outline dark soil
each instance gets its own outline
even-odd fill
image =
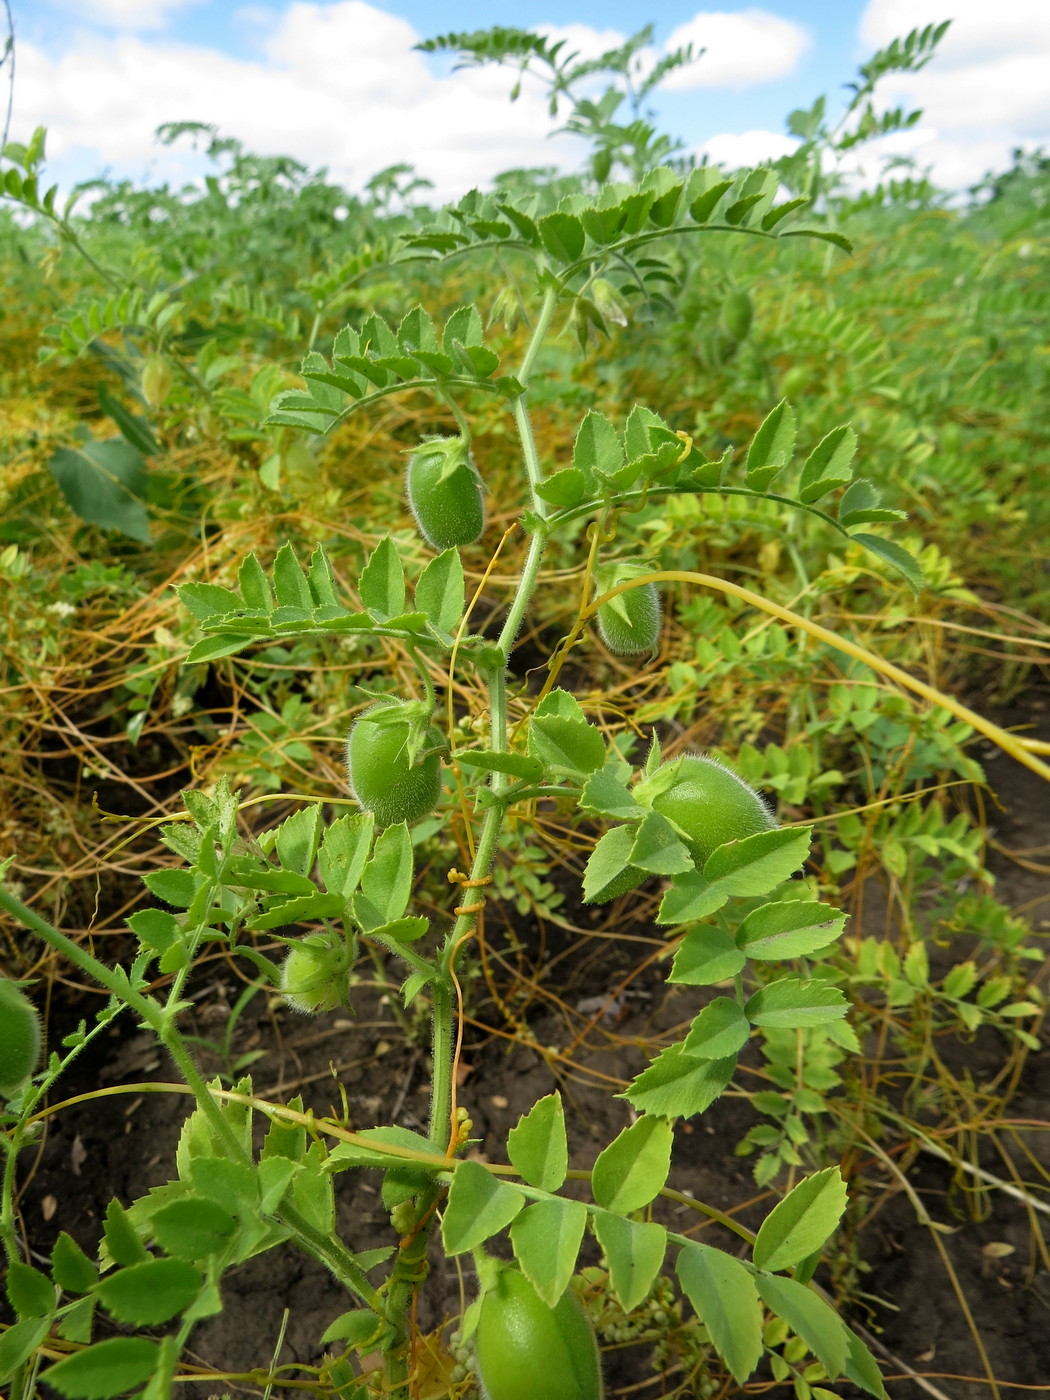
[[[975,1191],[975,1177],[955,1178],[949,1164],[922,1150],[894,1152],[914,1198],[873,1160],[864,1164],[851,1251],[831,1263],[837,1279],[854,1279],[850,1319],[881,1355],[892,1400],[983,1400],[998,1393],[986,1377],[997,1377],[1004,1400],[1026,1387],[1050,1391],[1050,1272],[1034,1231],[1050,1234],[1046,1205],[1050,1195],[1015,1146],[1007,1148],[1028,1187],[1023,1200],[999,1190]],[[620,942],[576,937],[548,924],[541,990],[526,1018],[536,1046],[567,1048],[569,1021],[550,994],[594,1022],[568,1063],[542,1055],[511,1033],[480,979],[467,991],[472,1019],[464,1045],[460,1102],[468,1108],[483,1148],[500,1158],[507,1131],[537,1098],[558,1086],[566,1100],[573,1165],[585,1168],[628,1120],[628,1107],[609,1093],[643,1066],[641,1044],[696,1014],[696,989],[666,989],[656,971],[634,978],[603,1020],[595,998],[612,996],[649,949],[646,938]],[[307,1021],[260,994],[248,1004],[233,1033],[233,1055],[261,1052],[250,1068],[258,1094],[286,1097],[299,1092],[320,1115],[339,1111],[341,1081],[353,1128],[391,1121],[425,1131],[428,1073],[425,1051],[408,1041],[374,986],[357,991],[354,1020],[342,1012]],[[37,1153],[27,1152],[21,1168],[23,1225],[37,1261],[44,1264],[58,1230],[64,1229],[93,1253],[109,1199],[129,1202],[166,1178],[188,1101],[177,1093],[145,1092],[74,1104],[54,1114]],[[225,1278],[223,1314],[198,1326],[188,1361],[234,1373],[269,1364],[288,1309],[280,1363],[320,1364],[318,1337],[349,1301],[319,1265],[286,1246],[254,1259]],[[1003,811],[995,817],[996,850],[989,859],[1002,901],[1029,916],[1036,931],[1050,928],[1050,803],[1042,780],[995,751],[981,755]],[[731,1091],[703,1117],[680,1126],[670,1184],[753,1226],[771,1204],[755,1186],[749,1161],[733,1151],[753,1119],[745,1100]],[[105,1085],[174,1079],[159,1050],[125,1015],[79,1060],[60,1087],[63,1100]],[[355,1251],[394,1242],[379,1194],[379,1174],[356,1172],[336,1178],[340,1231]],[[1030,1054],[1007,1110],[1029,1150],[1050,1169],[1050,1059]],[[418,1325],[428,1331],[459,1315],[473,1282],[433,1250],[431,1277],[419,1295]],[[185,1029],[213,1041],[221,1037],[242,984],[224,963],[215,976],[198,980],[196,1008]],[[941,1045],[941,1057],[978,1089],[1001,1071],[1004,1045],[997,1032],[982,1032],[971,1041]],[[651,1343],[607,1353],[608,1389],[642,1385],[645,1397],[672,1392],[683,1376],[651,1380]],[[98,1007],[91,994],[56,984],[51,1035],[57,1038]],[[202,1380],[178,1387],[179,1400],[205,1400],[214,1394],[261,1395],[261,1385]],[[512,992],[514,959],[500,960],[501,933],[490,929],[492,975],[519,1018],[526,1016]],[[1004,1132],[981,1138],[974,1165],[1001,1178],[1010,1173],[993,1141],[1015,1142]],[[663,1200],[665,1223],[694,1232],[704,1217]],[[1029,708],[1019,715],[1050,735],[1046,710]],[[736,1238],[710,1226],[701,1237],[732,1250]],[[918,1221],[914,1199],[928,1211],[934,1229]],[[679,1394],[708,1395],[698,1379]],[[223,1067],[215,1055],[203,1054],[209,1072]],[[859,1394],[847,1385],[834,1388],[843,1398]],[[583,925],[594,911],[573,910]]]

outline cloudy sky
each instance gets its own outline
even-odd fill
[[[844,84],[873,50],[918,25],[951,17],[954,22],[936,60],[918,75],[887,79],[883,101],[921,106],[926,114],[917,129],[893,139],[892,151],[913,155],[946,187],[960,189],[1008,163],[1013,147],[1050,145],[1050,0],[718,0],[702,10],[694,0],[660,0],[645,9],[628,0],[442,0],[284,0],[13,0],[17,47],[11,139],[26,140],[38,123],[48,127],[49,174],[64,185],[99,174],[179,181],[200,174],[191,154],[158,147],[153,134],[160,122],[179,120],[207,121],[259,153],[287,153],[359,190],[376,170],[407,159],[434,184],[436,198],[451,198],[511,167],[578,163],[581,147],[553,130],[538,90],[526,87],[516,105],[507,101],[513,74],[498,68],[453,71],[447,59],[416,54],[413,44],[439,31],[499,23],[555,31],[586,56],[612,47],[652,15],[658,17],[652,56],[689,41],[707,51],[697,63],[673,76],[655,102],[661,128],[682,138],[689,149],[730,165],[756,163],[790,149],[783,118],[825,91],[837,113]]]

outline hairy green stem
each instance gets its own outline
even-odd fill
[[[436,696],[434,686],[428,670],[421,659],[417,648],[409,644],[407,649],[420,677],[424,690],[424,698],[431,711],[436,707]]]
[[[198,1105],[230,1152],[242,1160],[245,1154],[213,1097],[173,1021],[171,1013],[164,1010],[152,999],[132,988],[126,975],[109,968],[7,891],[0,888],[0,906],[26,927],[35,932],[89,977],[112,993],[117,999],[139,1014],[175,1061],[186,1082],[193,1092]]]
[[[516,377],[523,386],[527,387],[554,315],[557,303],[558,291],[554,286],[549,286],[545,292],[543,301],[523,360]]]
[[[370,1283],[351,1252],[337,1236],[323,1234],[314,1228],[296,1208],[283,1203],[274,1215],[292,1230],[302,1247],[327,1267],[334,1276],[348,1290],[356,1294],[381,1316],[384,1310],[382,1297]]]
[[[443,965],[441,973],[432,983],[432,1009],[433,1021],[432,1044],[432,1076],[429,1130],[429,1140],[438,1152],[446,1153],[449,1142],[452,1076],[452,1051],[454,1028],[453,986],[447,965]]]
[[[438,958],[439,972],[432,980],[432,1077],[429,1140],[438,1151],[448,1153],[453,1128],[451,1116],[455,1018],[453,964],[459,945],[473,932],[483,900],[482,891],[496,856],[505,805],[498,801],[486,811],[460,910]],[[416,1197],[418,1227],[398,1253],[388,1288],[386,1314],[396,1336],[385,1357],[385,1384],[395,1400],[402,1400],[406,1393],[408,1376],[407,1319],[413,1293],[425,1274],[427,1245],[440,1190],[436,1183]],[[549,532],[543,526],[533,534],[512,604],[498,640],[503,662],[488,673],[490,745],[495,752],[506,752],[508,724],[505,666],[534,588]],[[514,413],[534,511],[544,521],[548,509],[535,490],[543,478],[524,393],[514,401]],[[556,288],[548,288],[517,379],[526,387],[558,304]],[[508,784],[508,775],[493,771],[489,789],[497,798]]]
[[[529,603],[549,536],[546,526],[536,530],[531,539],[518,589],[500,633],[497,644],[507,659]]]
[[[472,436],[469,423],[463,411],[444,385],[439,382],[439,392],[455,418],[460,435],[469,450],[472,440]]]

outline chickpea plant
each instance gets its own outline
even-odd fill
[[[749,1039],[826,1030],[848,1046],[846,997],[819,966],[843,928],[844,915],[812,898],[798,876],[810,847],[809,827],[779,827],[767,802],[726,766],[700,755],[664,756],[655,737],[643,769],[635,772],[557,679],[568,651],[591,622],[610,651],[639,656],[658,648],[662,580],[745,591],[711,576],[659,570],[615,543],[619,512],[677,494],[721,492],[769,499],[816,516],[919,583],[918,565],[897,545],[857,527],[901,517],[851,474],[856,438],[848,425],[831,430],[793,474],[795,418],[786,401],[769,413],[743,458],[711,458],[649,408],[637,405],[622,425],[588,411],[563,462],[541,463],[530,420],[530,387],[559,316],[581,336],[602,328],[613,278],[617,306],[649,295],[665,239],[737,233],[767,239],[808,235],[842,245],[842,236],[793,222],[803,199],[776,205],[777,177],[762,169],[728,177],[710,166],[689,173],[657,167],[640,182],[569,199],[553,212],[475,192],[399,245],[404,259],[492,252],[523,264],[535,293],[527,351],[511,373],[501,367],[476,305],[461,306],[439,327],[417,306],[394,329],[376,314],[337,333],[329,357],[312,350],[301,363],[305,387],[276,396],[269,423],[316,434],[395,393],[426,391],[455,418],[455,434],[424,439],[409,456],[405,489],[432,558],[412,582],[389,535],[378,541],[356,583],[360,607],[343,599],[321,545],[304,567],[286,544],[267,569],[248,554],[234,590],[202,581],[180,591],[205,633],[187,658],[193,664],[229,656],[257,642],[316,634],[400,644],[418,671],[416,694],[373,695],[347,738],[348,782],[361,810],[329,821],[316,801],[248,843],[238,829],[238,798],[225,784],[184,794],[186,813],[162,833],[183,864],[145,877],[155,904],[127,920],[140,949],[128,968],[105,965],[5,891],[0,904],[112,994],[99,1025],[125,1010],[157,1035],[197,1101],[182,1130],[172,1178],[129,1206],[111,1202],[97,1260],[61,1234],[49,1261],[22,1259],[14,1222],[15,1157],[30,1140],[40,1098],[99,1027],[73,1035],[35,1078],[37,1025],[24,993],[3,982],[0,1088],[7,1097],[2,1229],[15,1324],[0,1337],[0,1377],[12,1400],[29,1400],[39,1380],[69,1400],[167,1396],[195,1322],[221,1310],[225,1273],[257,1253],[291,1244],[322,1262],[346,1289],[348,1306],[320,1338],[313,1393],[354,1399],[415,1395],[411,1321],[433,1234],[448,1257],[471,1257],[479,1289],[460,1326],[488,1400],[595,1400],[604,1393],[598,1346],[572,1284],[585,1234],[596,1237],[615,1299],[629,1313],[672,1271],[726,1371],[741,1387],[762,1363],[770,1338],[797,1335],[797,1394],[841,1376],[875,1397],[885,1393],[871,1353],[811,1282],[846,1205],[846,1186],[836,1165],[799,1180],[752,1234],[723,1217],[749,1247],[744,1258],[672,1230],[650,1209],[673,1178],[674,1124],[705,1112],[728,1086]],[[572,801],[586,822],[605,828],[585,866],[583,897],[606,902],[656,875],[667,881],[657,917],[674,949],[667,980],[689,987],[731,986],[699,1008],[684,1038],[664,1049],[623,1093],[634,1119],[596,1158],[586,1201],[563,1194],[571,1152],[560,1094],[543,1096],[481,1161],[465,1156],[471,1125],[453,1096],[457,964],[469,958],[509,808],[547,798]],[[195,958],[219,945],[242,958],[295,1009],[309,1014],[346,1003],[361,940],[401,962],[405,1007],[426,999],[432,1012],[432,1085],[427,1136],[393,1124],[354,1131],[288,1103],[257,1098],[247,1077],[229,1091],[206,1081],[178,1024]],[[518,429],[522,466],[523,563],[497,635],[472,634],[460,551],[484,531],[484,468],[473,460],[469,414],[482,395],[501,404]],[[552,537],[588,520],[578,615],[536,699],[509,693],[508,664]],[[442,804],[442,774],[457,765],[477,815],[473,865],[438,922],[412,912],[413,825]],[[335,1193],[364,1168],[380,1168],[392,1230],[388,1247],[361,1252],[335,1231]],[[487,737],[453,747],[432,677],[469,667],[488,694]],[[252,946],[257,932],[288,945],[280,967]],[[151,1335],[94,1335],[98,1313]],[[253,1148],[253,1124],[268,1125],[260,1150]],[[485,1250],[506,1231],[500,1258]],[[817,503],[839,492],[835,514]]]

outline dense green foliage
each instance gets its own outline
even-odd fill
[[[16,975],[41,979],[70,964],[110,997],[27,1084],[38,1047],[5,1077],[1,1222],[14,1324],[0,1336],[0,1380],[29,1400],[39,1376],[66,1396],[166,1395],[196,1321],[220,1308],[223,1276],[261,1251],[291,1243],[322,1262],[354,1302],[321,1339],[338,1353],[309,1372],[318,1396],[408,1395],[418,1357],[414,1302],[432,1233],[450,1260],[472,1254],[481,1289],[450,1336],[427,1339],[455,1397],[474,1395],[472,1344],[492,1399],[538,1391],[515,1370],[486,1378],[513,1310],[583,1366],[580,1394],[601,1394],[591,1341],[645,1340],[655,1367],[726,1395],[752,1377],[808,1400],[839,1376],[876,1397],[886,1392],[872,1353],[836,1310],[861,1296],[852,1231],[901,1142],[933,1142],[955,1162],[960,1125],[1003,1114],[1041,1022],[1036,936],[994,896],[976,735],[1048,778],[1040,744],[1006,732],[979,711],[1018,694],[1050,646],[1046,573],[1050,255],[1045,158],[1024,156],[966,202],[948,201],[917,175],[852,195],[830,175],[833,156],[916,119],[872,106],[880,78],[930,62],[942,30],[929,26],[871,59],[837,122],[823,99],[788,119],[801,148],[772,171],[693,167],[653,125],[631,65],[647,31],[594,65],[516,29],[443,37],[428,47],[539,72],[592,151],[583,174],[518,171],[440,211],[421,204],[408,166],[380,173],[359,198],[288,158],[262,158],[193,123],[165,128],[162,140],[203,139],[215,168],[202,187],[143,189],[99,181],[77,211],[43,189],[44,137],[8,149],[0,249],[10,287],[0,341],[2,755],[0,819],[18,855],[3,867]],[[209,1088],[179,1022],[216,949],[259,991],[308,1014],[352,1007],[360,955],[401,984],[400,1029],[430,1039],[431,1117],[426,1136],[394,1124],[364,1129],[256,1097],[237,1066]],[[169,1052],[195,1099],[169,1180],[127,1207],[111,1202],[98,1266],[65,1234],[48,1259],[22,1249],[15,1182],[47,1090],[114,1017],[127,1009]],[[544,947],[548,927],[577,942],[585,903],[612,907],[587,936],[645,944],[621,988],[656,970],[687,1019],[633,1036],[619,1094],[632,1118],[583,1174],[589,1197],[564,1194],[570,1155],[561,1092],[547,1093],[479,1159],[457,1093],[458,1038],[468,1020],[535,1047],[530,1020],[553,1008],[568,1032],[542,1056],[560,1082],[610,1083],[589,1057],[596,1018],[567,1006]],[[757,1232],[673,1189],[672,1145],[731,1085],[750,1116],[737,1150],[773,1199]],[[379,1166],[391,1245],[361,1252],[335,1229],[335,1187]],[[994,1031],[1003,1069],[989,1089],[953,1077],[939,1043]],[[96,1310],[166,1335],[97,1338]],[[500,1272],[482,1247],[504,1230],[518,1266]],[[569,1291],[588,1230],[604,1261]],[[712,1218],[736,1251],[693,1237]],[[507,974],[497,987],[481,934]]]

